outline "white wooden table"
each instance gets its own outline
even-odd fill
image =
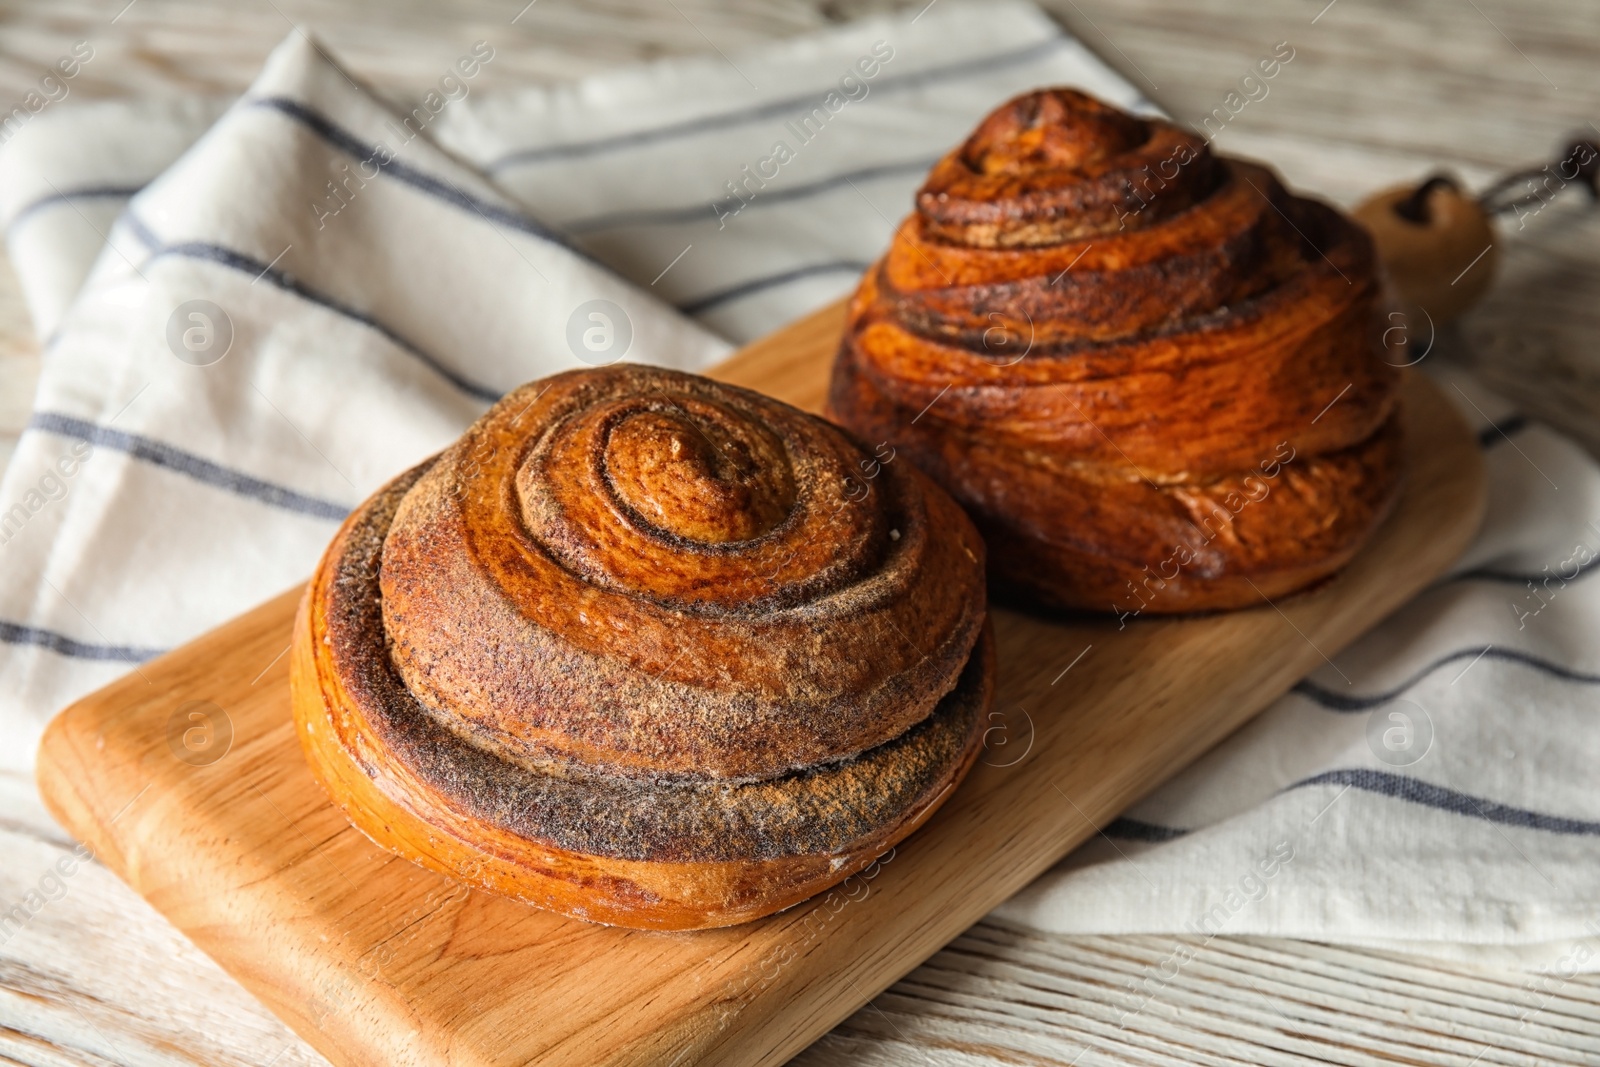
[[[1600,1064],[1600,978],[1552,979],[1365,951],[1270,939],[1216,938],[1141,1012],[1123,1019],[1125,986],[1172,951],[1174,937],[1045,937],[981,923],[809,1049],[795,1062],[811,1065],[1188,1064]],[[1268,159],[1298,186],[1349,205],[1371,190],[1446,165],[1476,186],[1509,165],[1546,159],[1566,135],[1600,121],[1600,6],[1581,0],[1415,0],[1402,4],[1345,0],[1273,0],[1234,7],[1217,0],[1047,0],[1056,17],[1182,120],[1206,114],[1259,56],[1284,39],[1298,50],[1293,73],[1238,116],[1217,140],[1223,151]],[[493,38],[499,53],[485,86],[554,81],[643,58],[752,44],[886,7],[923,5],[839,0],[614,0],[594,7],[556,0],[454,0],[437,4],[372,0],[134,0],[49,0],[0,0],[0,101],[18,100],[74,39],[91,38],[97,55],[72,88],[78,96],[242,90],[292,20],[312,23],[341,58],[373,84],[404,96],[434,79],[444,42]],[[89,865],[17,935],[0,939],[0,1062],[33,1065],[293,1065],[325,1062],[106,871]],[[1600,355],[1600,216],[1575,197],[1508,239],[1501,283],[1464,325],[1461,354],[1495,387],[1600,452]],[[40,809],[29,781],[0,775],[0,911],[19,900],[71,843]],[[38,354],[13,276],[0,266],[0,463],[25,422]]]

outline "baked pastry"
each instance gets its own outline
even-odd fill
[[[934,166],[884,258],[868,270],[852,300],[830,387],[830,414],[868,440],[887,440],[957,497],[985,534],[997,589],[1047,606],[1131,614],[1233,608],[1303,589],[1341,569],[1378,524],[1396,496],[1401,473],[1397,370],[1381,358],[1373,249],[1367,235],[1333,208],[1291,194],[1262,166],[1212,154],[1204,138],[1166,122],[1132,116],[1073,89],[1050,89],[1022,95],[990,114],[965,143]]]
[[[981,540],[959,506],[906,462],[879,462],[839,428],[764,396],[683,373],[626,365],[563,374],[522,387],[495,405],[453,447],[390,482],[349,517],[324,556],[299,611],[291,672],[296,720],[312,769],[359,829],[385,848],[474,885],[587,920],[639,928],[684,929],[734,924],[785,908],[856,872],[923,823],[969,768],[979,748],[994,677],[993,641],[987,630]]]

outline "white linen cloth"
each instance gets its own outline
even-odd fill
[[[583,339],[590,300],[621,308],[628,358],[693,369],[845,292],[884,245],[929,165],[999,101],[1040,84],[1074,84],[1127,107],[1151,109],[1139,93],[1030,5],[944,3],[916,15],[874,19],[747,54],[657,63],[556,88],[490,96],[471,87],[493,48],[471,44],[418,111],[394,110],[354,83],[304,32],[289,36],[243,99],[66,106],[38,115],[0,153],[0,217],[46,352],[33,420],[1,482],[0,760],[25,770],[47,717],[67,702],[304,578],[344,512],[399,470],[453,439],[492,397],[527,379],[600,360]],[[1468,556],[1440,582],[996,913],[1000,919],[1068,933],[1270,934],[1498,957],[1560,972],[1600,969],[1591,879],[1600,863],[1600,716],[1600,587],[1588,580],[1600,551],[1600,471],[1580,450],[1457,377],[1449,390],[1481,432],[1491,479],[1489,521]],[[1409,764],[1382,745],[1410,730],[1432,732],[1425,755]],[[224,310],[219,324],[174,314],[194,299]],[[231,325],[232,343],[216,362],[207,328]]]

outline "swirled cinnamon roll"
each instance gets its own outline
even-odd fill
[[[617,925],[672,929],[728,925],[782,909],[856,872],[926,819],[973,762],[993,681],[992,640],[986,632],[982,541],[959,507],[908,463],[879,461],[838,428],[767,397],[679,372],[627,366],[563,374],[521,388],[497,404],[451,448],[392,482],[351,515],[324,557],[300,610],[292,673],[297,724],[312,767],[355,824],[382,846],[464,881],[571,915]]]
[[[1205,139],[1166,122],[1133,116],[1073,90],[1055,88],[1018,97],[989,115],[965,143],[934,166],[884,258],[868,270],[854,298],[830,388],[830,414],[866,438],[891,441],[965,505],[984,533],[996,586],[1043,605],[1129,614],[1230,609],[1306,588],[1342,568],[1382,519],[1396,495],[1401,474],[1397,371],[1381,357],[1373,249],[1363,231],[1331,207],[1291,194],[1262,166],[1211,154]]]

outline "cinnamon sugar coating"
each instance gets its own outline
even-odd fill
[[[825,422],[757,394],[677,372],[630,367],[563,374],[522,388],[500,402],[422,476],[399,506],[382,555],[382,604],[391,657],[410,691],[450,730],[530,770],[572,764],[613,775],[758,780],[849,756],[884,743],[919,722],[954,685],[978,636],[984,614],[982,543],[961,510],[907,463],[876,464],[870,452]]]
[[[405,765],[460,811],[519,837],[594,856],[677,862],[752,860],[842,852],[925,801],[948,783],[952,769],[963,764],[981,736],[993,651],[989,644],[968,659],[954,686],[917,725],[867,752],[772,779],[739,783],[704,778],[661,781],[603,774],[591,767],[559,766],[534,771],[477,747],[444,728],[409,692],[386,653],[378,578],[385,536],[402,501],[424,472],[421,467],[396,480],[369,501],[351,523],[336,564],[327,605],[330,654],[356,710],[390,758]]]

